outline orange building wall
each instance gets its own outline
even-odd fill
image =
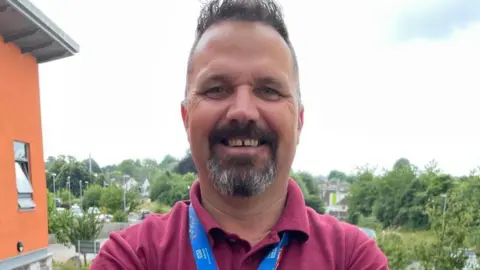
[[[0,260],[12,257],[19,254],[16,249],[16,242],[22,241],[25,249],[22,254],[48,246],[48,228],[45,175],[43,152],[38,71],[38,65],[33,57],[29,55],[22,55],[18,47],[10,43],[6,45],[0,35]],[[26,212],[19,212],[17,202],[17,193],[14,166],[14,156],[13,143],[14,139],[29,143],[30,165],[31,179],[34,192],[33,197],[37,207],[33,210]]]

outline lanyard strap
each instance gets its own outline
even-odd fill
[[[192,248],[197,267],[198,270],[218,270],[218,266],[215,260],[215,258],[206,233],[193,208],[192,204],[189,205],[189,235]],[[275,248],[271,250],[269,254],[263,259],[259,267],[259,270],[274,270],[277,268],[279,259],[283,248],[287,245],[289,240],[288,233],[284,232],[280,241]]]

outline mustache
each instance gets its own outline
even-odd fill
[[[254,123],[250,122],[245,124],[241,124],[238,122],[233,122],[226,125],[221,126],[217,127],[210,133],[209,140],[211,145],[227,140],[233,137],[243,137],[256,139],[263,143],[267,144],[276,149],[277,143],[277,134],[273,131],[267,128],[261,127]]]

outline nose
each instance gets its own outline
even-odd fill
[[[229,107],[226,117],[229,122],[233,122],[236,121],[241,124],[247,124],[250,122],[257,122],[259,119],[259,113],[255,102],[255,98],[252,90],[250,86],[241,86],[236,89],[235,93],[232,97],[232,101]]]

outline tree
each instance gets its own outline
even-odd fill
[[[77,198],[66,189],[59,189],[61,190],[57,190],[57,194],[56,198],[60,199],[61,201],[61,207],[66,208],[70,208],[70,202],[71,200],[73,205],[73,201]]]
[[[296,176],[301,178],[305,184],[306,188],[307,188],[308,194],[315,195],[319,196],[319,190],[318,183],[310,173],[306,172],[298,172],[296,175]]]
[[[358,181],[354,184],[350,186],[348,198],[348,212],[347,221],[353,224],[357,224],[360,216],[370,216],[373,212],[373,206],[377,199],[378,190],[377,189],[378,181],[375,177],[372,171],[368,170],[363,170],[358,172],[357,177]]]
[[[101,186],[95,185],[90,185],[85,191],[83,195],[83,206],[81,206],[85,209],[87,209],[90,207],[100,207],[100,202],[102,194],[103,189]]]
[[[309,195],[305,198],[305,202],[308,207],[310,207],[320,214],[324,214],[326,210],[325,207],[324,203],[320,198],[318,195]]]
[[[77,216],[67,210],[61,213],[56,212],[53,216],[53,219],[56,225],[55,230],[55,235],[58,243],[62,244],[68,247],[75,246],[75,248],[79,240],[95,240],[100,233],[103,227],[103,222],[94,214],[85,214],[82,216]],[[86,266],[86,257],[84,254],[84,261]]]
[[[93,159],[86,159],[81,162],[85,165],[84,166],[88,169],[89,172],[90,163],[91,163],[92,169],[92,173],[101,173],[102,171],[98,163],[92,158]]]
[[[408,169],[412,168],[411,167],[411,165],[408,159],[404,158],[399,158],[395,163],[393,167],[393,170]]]
[[[388,264],[390,269],[406,269],[409,265],[412,255],[409,250],[407,244],[402,237],[398,233],[394,232],[389,232],[384,235],[378,242],[378,246],[384,253],[388,258]]]
[[[160,169],[164,171],[169,170],[174,170],[178,163],[178,160],[174,157],[170,155],[166,155],[160,163],[159,166]]]
[[[47,187],[49,191],[53,192],[53,182],[55,178],[55,185],[57,190],[65,188],[68,189],[67,183],[70,182],[70,190],[75,196],[79,196],[80,192],[80,182],[82,182],[82,189],[87,186],[87,183],[93,183],[93,177],[89,173],[87,169],[83,163],[78,161],[72,156],[65,156],[61,155],[56,158],[50,156],[47,160],[48,164],[47,179]],[[52,175],[55,174],[55,177]]]
[[[123,194],[124,190],[113,185],[106,188],[103,188],[100,200],[100,206],[104,208],[108,213],[114,214],[119,211],[129,213],[135,211],[140,204],[140,197],[136,190],[132,189],[127,191],[125,195],[126,201],[125,200],[126,208],[124,211],[123,207]]]
[[[467,238],[474,222],[472,214],[474,207],[470,202],[463,197],[466,195],[461,192],[454,191],[445,196],[440,196],[430,200],[427,207],[427,211],[430,221],[432,230],[435,232],[435,238],[433,242],[421,242],[415,248],[415,254],[417,254],[417,258],[426,269],[430,269],[433,267],[436,269],[462,269],[465,265],[467,258],[463,251],[468,248],[467,242]]]
[[[180,160],[174,170],[175,173],[182,174],[191,173],[198,174],[196,166],[193,160],[192,156],[190,152],[187,152],[186,156]]]
[[[110,186],[104,189],[101,195],[100,204],[102,207],[106,209],[107,213],[115,214],[118,210],[123,211],[123,190],[113,185]]]
[[[177,201],[187,200],[189,196],[189,188],[192,184],[195,177],[193,174],[187,174],[184,176],[174,173],[170,173],[168,171],[153,181],[151,188],[150,194],[150,198],[152,201],[156,201],[166,205],[170,206],[174,205]]]
[[[134,189],[132,189],[127,191],[126,196],[127,213],[129,213],[133,212],[139,207],[141,203],[141,199],[139,193]]]
[[[124,160],[119,164],[118,169],[121,173],[123,175],[128,175],[134,177],[137,175],[138,171],[138,167],[135,160],[131,159],[126,159],[128,160]]]
[[[49,234],[54,233],[55,225],[54,219],[53,221],[52,218],[56,209],[55,204],[54,197],[53,193],[49,192],[47,192],[47,208],[48,226],[48,232]]]
[[[346,181],[348,177],[344,172],[337,170],[331,170],[327,177],[328,180],[335,180],[337,179],[341,181]]]
[[[290,175],[290,176],[299,186],[304,196],[305,197],[309,195],[309,191],[306,184],[303,179],[302,176],[292,171]]]

